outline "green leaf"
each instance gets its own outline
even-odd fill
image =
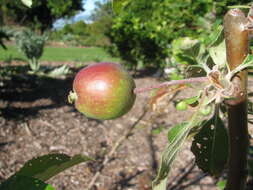
[[[180,101],[180,102],[176,104],[176,109],[179,111],[184,111],[188,109],[188,104],[186,102],[182,101]]]
[[[219,176],[224,168],[225,165],[227,161],[228,155],[228,136],[227,131],[222,120],[216,115],[209,120],[205,123],[204,124],[199,132],[195,136],[192,145],[191,149],[194,154],[196,158],[196,162],[199,168],[201,168],[204,172],[208,172],[210,175]]]
[[[171,165],[174,160],[179,149],[185,140],[189,132],[191,127],[191,123],[183,123],[178,125],[177,125],[171,129],[168,133],[168,141],[169,141],[162,155],[161,162],[159,169],[158,174],[154,181],[152,182],[153,190],[165,190],[166,188],[167,181],[167,177],[171,167]]]
[[[208,50],[209,54],[211,57],[213,61],[216,65],[223,66],[226,64],[226,48],[225,43],[223,30],[223,26],[219,24],[218,24],[214,27],[214,31],[210,36],[207,41]]]
[[[112,4],[113,10],[116,14],[120,14],[123,9],[129,1],[130,0],[112,0]]]
[[[226,78],[229,82],[235,74],[243,70],[244,69],[251,67],[253,67],[253,55],[249,54],[248,54],[244,60],[243,63],[238,66],[227,74],[226,77]]]
[[[30,8],[31,8],[32,4],[32,0],[21,0],[23,4]]]
[[[193,104],[197,102],[198,102],[198,101],[200,97],[200,95],[196,96],[195,96],[188,98],[184,99],[184,103],[185,102],[188,104]]]
[[[55,190],[51,185],[47,184],[42,181],[38,179],[26,176],[16,175],[15,175],[8,179],[0,185],[0,190]]]
[[[205,116],[207,116],[212,113],[212,106],[208,105],[200,109],[200,113]]]
[[[210,47],[211,46],[217,46],[217,44],[221,44],[220,43],[224,38],[223,30],[223,26],[218,23],[218,25],[217,23],[214,27],[214,30],[209,37],[209,39],[208,37],[205,41],[205,44]]]
[[[253,63],[253,55],[250,54],[248,55],[247,56],[244,60],[242,64],[243,65],[252,65]]]
[[[177,137],[182,130],[187,126],[187,123],[182,123],[177,125],[176,125],[169,130],[168,135],[168,139],[169,143],[172,143],[175,138],[177,138]]]
[[[209,53],[213,61],[216,65],[222,66],[226,65],[226,48],[225,41],[224,39],[221,43],[216,46],[213,46],[209,48]]]
[[[195,58],[193,57],[197,57],[200,51],[201,46],[200,41],[196,39],[192,39],[188,37],[182,37],[184,38],[180,38],[173,40],[172,45],[172,50],[174,55],[180,54],[181,56]]]
[[[217,187],[221,190],[223,190],[225,187],[227,181],[226,180],[222,180],[217,183]]]
[[[26,163],[25,164],[16,174],[16,175],[20,175],[37,178],[43,181],[47,180],[61,172],[71,167],[80,163],[92,160],[92,159],[86,156],[80,155],[76,155],[72,158],[67,155],[63,154],[48,154],[31,160]]]
[[[226,64],[226,51],[225,40],[222,40],[221,43],[220,43],[215,46],[210,47],[209,49],[209,53],[212,59],[215,64],[221,66],[225,66]]]

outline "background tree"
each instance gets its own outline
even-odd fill
[[[94,21],[105,20],[111,20],[113,16],[113,13],[112,6],[111,2],[107,0],[107,1],[105,0],[103,1],[99,1],[95,2],[95,9],[89,18],[90,18],[91,21],[96,22]]]
[[[73,23],[67,24],[61,29],[54,31],[51,35],[51,39],[55,40],[59,40],[67,43],[72,45],[91,46],[107,46],[111,43],[106,35],[109,32],[112,25],[113,14],[111,2],[109,1],[97,1],[95,4],[95,9],[92,14],[89,18],[89,22],[81,20],[77,22]]]
[[[26,7],[21,1],[12,1],[9,0],[5,1],[0,1],[0,12],[2,12],[3,24],[17,24],[31,26],[36,29],[38,29],[43,32],[47,29],[52,27],[53,22],[59,18],[66,17],[70,17],[76,14],[78,11],[83,10],[82,5],[83,0],[67,0],[69,1],[61,0],[34,0],[31,8]]]
[[[119,54],[123,59],[127,61],[129,66],[134,67],[141,65],[157,67],[164,67],[166,58],[170,57],[171,53],[171,42],[175,39],[186,36],[194,38],[199,38],[199,35],[207,35],[211,28],[213,22],[222,19],[222,15],[228,10],[227,6],[238,4],[237,0],[226,0],[216,1],[212,0],[208,1],[196,0],[195,1],[189,0],[180,0],[176,1],[172,0],[142,0],[134,1],[128,0],[130,1],[125,1],[126,3],[123,11],[113,19],[113,23],[109,37],[113,44],[111,50]],[[244,0],[239,3],[244,4],[249,3],[252,1]]]
[[[95,4],[95,9],[92,14],[91,13],[90,19],[92,22],[89,26],[88,28],[90,33],[91,33],[95,34],[91,40],[94,40],[98,42],[100,41],[104,42],[102,44],[106,46],[110,44],[109,40],[106,34],[110,32],[112,25],[113,18],[114,14],[113,13],[111,1],[107,0],[106,0],[99,2],[98,0]],[[97,35],[97,40],[95,40]]]

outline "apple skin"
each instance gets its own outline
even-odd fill
[[[75,96],[75,106],[77,110],[85,115],[90,118],[102,120],[106,120],[118,118],[128,112],[132,107],[135,101],[136,96],[134,93],[135,83],[132,77],[128,73],[121,65],[113,63],[102,62],[92,65],[86,67],[79,71],[75,77],[73,84],[73,88]]]

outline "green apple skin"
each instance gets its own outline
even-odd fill
[[[136,97],[134,93],[135,83],[133,79],[129,73],[119,64],[113,63],[102,62],[86,67],[79,71],[75,77],[73,84],[73,89],[76,96],[75,105],[76,109],[85,115],[90,118],[102,120],[106,120],[113,119],[117,118],[127,113],[131,109],[134,104]]]

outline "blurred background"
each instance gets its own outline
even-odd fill
[[[93,63],[100,62],[116,62],[125,66],[134,77],[138,88],[158,83],[165,80],[174,80],[186,77],[185,73],[188,68],[198,64],[197,55],[206,51],[211,35],[222,22],[223,17],[227,10],[235,5],[249,5],[250,1],[243,0],[239,2],[235,0],[142,0],[134,1],[126,0],[120,9],[113,9],[111,0],[34,0],[30,9],[20,1],[1,0],[0,5],[0,182],[12,175],[17,170],[28,160],[34,157],[53,152],[60,152],[72,155],[83,153],[95,158],[96,162],[76,166],[51,180],[50,183],[59,190],[79,190],[84,189],[117,190],[123,189],[144,190],[150,189],[151,182],[156,173],[161,153],[167,141],[167,132],[173,126],[187,119],[191,114],[191,110],[179,112],[175,110],[175,103],[181,99],[194,96],[194,90],[188,90],[173,94],[166,93],[166,98],[162,100],[157,96],[147,93],[138,95],[134,108],[124,117],[111,121],[100,121],[89,119],[79,113],[67,101],[68,94],[71,89],[74,76],[79,69]],[[209,177],[195,166],[194,157],[190,151],[190,143],[186,143],[173,167],[169,181],[168,190],[191,189],[197,190],[212,189],[218,189],[216,184],[218,180]],[[122,136],[119,147],[108,158],[108,154]],[[105,158],[109,159],[109,163],[103,164]],[[91,183],[97,172],[99,176]],[[203,73],[199,70],[198,75]]]

